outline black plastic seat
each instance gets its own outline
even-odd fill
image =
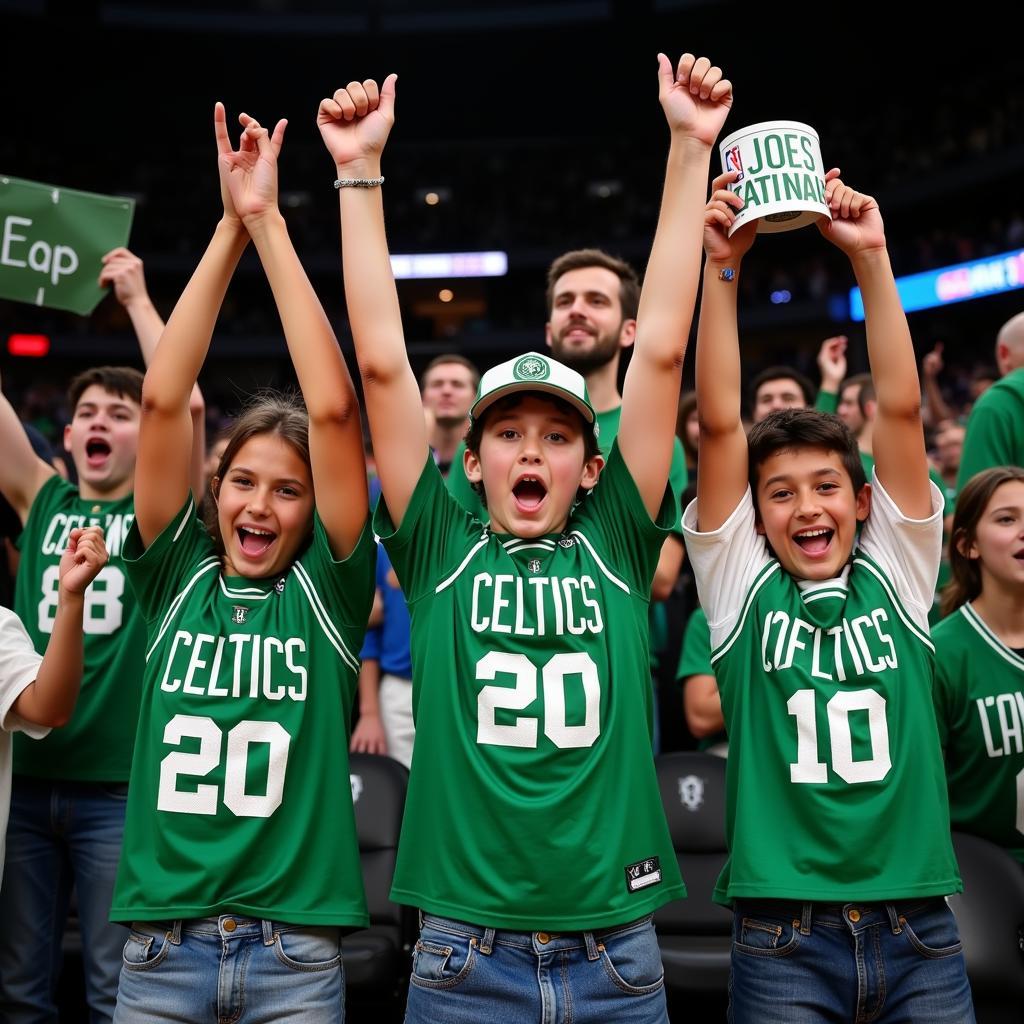
[[[402,764],[386,756],[351,754],[350,771],[360,856],[371,926],[343,939],[343,958],[347,993],[376,997],[399,992],[407,975],[411,937],[411,911],[390,901],[389,894],[394,871],[409,773]]]
[[[949,903],[955,914],[963,943],[965,959],[979,1024],[999,1024],[1024,1022],[1024,955],[1022,951],[1021,929],[1024,924],[1024,867],[1003,848],[976,836],[953,832],[953,843],[964,884],[964,892],[950,897]]]
[[[655,918],[668,990],[725,995],[728,987],[732,920],[731,911],[711,901],[713,888],[728,855],[725,834],[725,760],[699,752],[674,752],[655,758],[660,790],[675,851],[689,896],[658,909]]]

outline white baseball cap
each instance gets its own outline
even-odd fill
[[[524,392],[549,394],[570,403],[590,425],[594,423],[595,414],[589,398],[584,377],[573,369],[543,354],[528,352],[489,369],[480,378],[477,396],[469,415],[475,420],[497,400],[510,394]]]

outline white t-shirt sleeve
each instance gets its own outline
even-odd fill
[[[731,633],[751,586],[771,556],[764,538],[756,529],[754,508],[751,491],[748,487],[738,505],[724,524],[715,531],[703,533],[697,530],[697,500],[693,500],[686,508],[682,521],[687,557],[692,567],[702,607],[707,617],[713,651]]]
[[[878,564],[916,624],[928,632],[928,614],[932,606],[941,558],[944,499],[934,482],[930,482],[932,513],[927,519],[917,520],[905,517],[873,473],[871,511],[861,533],[858,549]]]
[[[41,738],[49,732],[49,728],[26,721],[10,710],[25,688],[35,680],[43,658],[34,650],[30,637],[18,617],[7,608],[0,608],[0,728],[7,732],[22,731],[34,738]]]

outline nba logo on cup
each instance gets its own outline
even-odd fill
[[[738,172],[739,178],[727,186],[745,201],[729,231],[730,235],[751,220],[756,220],[758,233],[789,231],[812,223],[822,217],[832,218],[825,201],[824,170],[817,131],[805,124],[791,120],[759,123],[736,131],[721,142],[720,151],[723,170]]]
[[[738,173],[737,183],[743,179],[743,167],[740,147],[737,145],[729,148],[723,152],[723,157],[724,171],[728,172],[733,171]]]

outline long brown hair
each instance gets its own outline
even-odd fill
[[[949,545],[949,559],[952,576],[948,584],[943,588],[941,600],[941,614],[946,617],[965,603],[979,597],[982,587],[981,560],[969,558],[966,553],[975,540],[977,527],[995,491],[1006,482],[1024,481],[1024,468],[1009,466],[999,466],[980,472],[971,478],[956,498],[956,508]]]
[[[220,484],[241,447],[255,435],[275,434],[292,447],[309,468],[310,464],[308,416],[304,405],[298,395],[268,390],[257,395],[232,424],[228,437],[228,443],[220,459],[206,496],[203,512],[204,522],[220,556],[224,557],[224,545],[219,526],[216,497]]]

